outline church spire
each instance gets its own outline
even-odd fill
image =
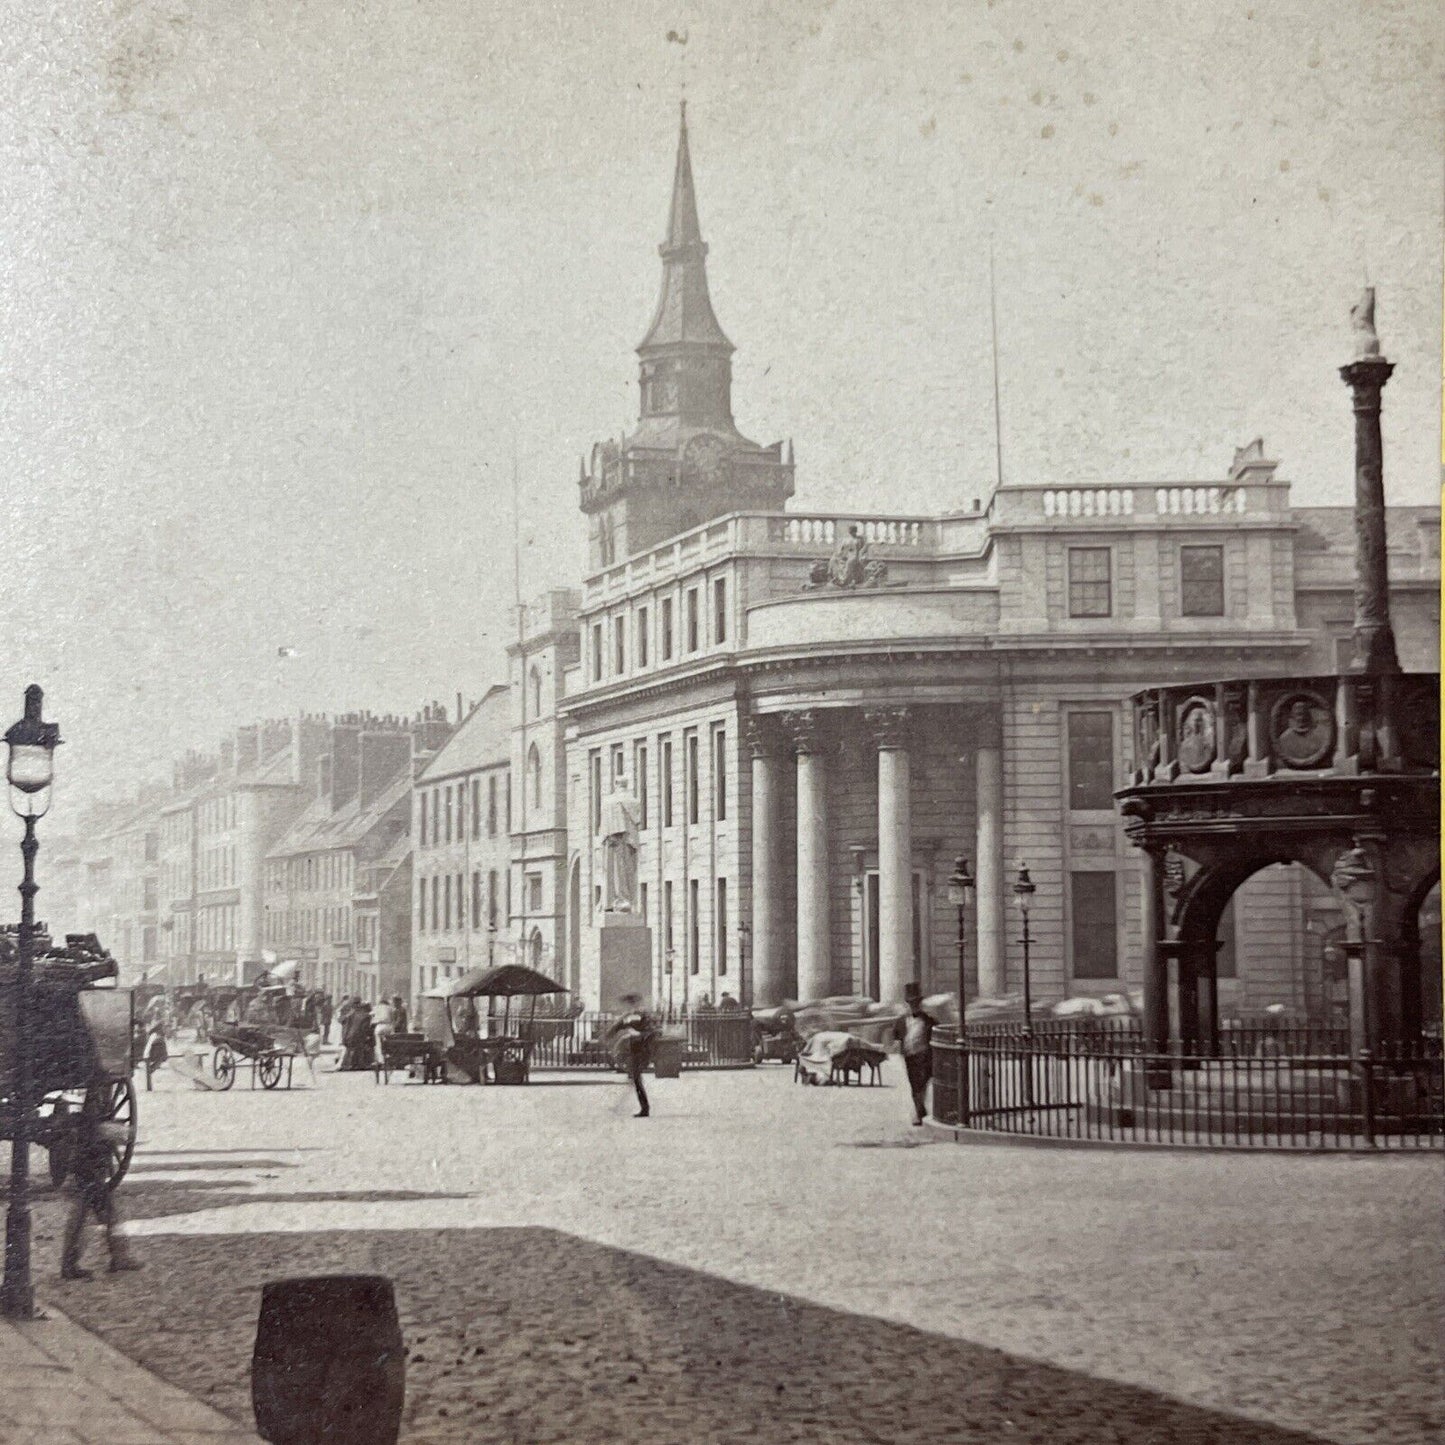
[[[685,101],[683,101],[667,235],[659,250],[663,263],[662,287],[658,305],[647,334],[638,350],[645,360],[666,348],[708,349],[730,354],[734,348],[716,321],[708,289],[705,264],[708,247],[702,239],[690,155]]]

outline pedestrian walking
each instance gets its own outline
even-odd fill
[[[905,1000],[909,1012],[895,1023],[894,1037],[899,1042],[911,1094],[915,1126],[922,1126],[926,1115],[926,1094],[932,1071],[931,1039],[936,1020],[924,1011],[921,988],[916,982],[905,986]]]
[[[615,1055],[626,1070],[636,1092],[639,1108],[635,1117],[641,1118],[650,1117],[650,1102],[644,1086],[642,1074],[650,1062],[657,1035],[657,1025],[641,1007],[641,999],[638,994],[623,995],[620,1001],[629,1009],[612,1027],[608,1034],[614,1043]]]
[[[383,997],[372,1012],[373,1054],[373,1062],[379,1066],[385,1067],[384,1049],[385,1043],[395,1032],[395,1011],[391,1002]]]
[[[396,1033],[403,1034],[409,1032],[409,1015],[401,996],[393,996],[391,1000],[393,1015],[393,1028]]]
[[[332,995],[328,992],[320,993],[319,1008],[320,1031],[323,1043],[329,1043],[331,1024],[335,1009]]]
[[[369,1004],[356,1000],[346,1020],[343,1031],[343,1051],[341,1069],[354,1071],[372,1068],[374,1052],[372,1011]]]
[[[104,1136],[99,1101],[101,1091],[92,1089],[88,1092],[77,1119],[74,1156],[71,1162],[70,1177],[73,1193],[71,1209],[64,1228],[61,1267],[61,1278],[68,1280],[92,1279],[92,1272],[81,1267],[86,1222],[91,1216],[103,1226],[109,1255],[109,1269],[113,1272],[136,1270],[143,1266],[130,1255],[119,1225],[110,1179],[112,1155],[109,1143]]]

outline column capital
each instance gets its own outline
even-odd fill
[[[751,714],[744,721],[746,741],[754,758],[771,756],[781,750],[783,740],[779,734],[778,720],[775,716]]]
[[[899,706],[886,706],[864,709],[865,724],[880,749],[901,749],[907,745],[911,716],[910,709]]]
[[[821,746],[821,719],[813,709],[804,709],[780,714],[780,720],[783,728],[789,736],[796,751],[804,756],[819,753]]]

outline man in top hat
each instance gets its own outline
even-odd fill
[[[895,1023],[894,1036],[899,1043],[911,1093],[915,1126],[922,1126],[926,1112],[926,1092],[932,1071],[931,1040],[936,1020],[924,1011],[921,987],[916,981],[905,986],[905,1001],[909,1011]]]

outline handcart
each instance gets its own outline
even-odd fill
[[[285,1080],[286,1088],[291,1088],[294,1059],[304,1051],[301,1030],[278,1025],[253,1025],[239,1024],[215,1029],[209,1037],[214,1050],[211,1069],[217,1088],[224,1092],[233,1086],[238,1068],[250,1065],[252,1088],[259,1081],[263,1089],[274,1090]]]

